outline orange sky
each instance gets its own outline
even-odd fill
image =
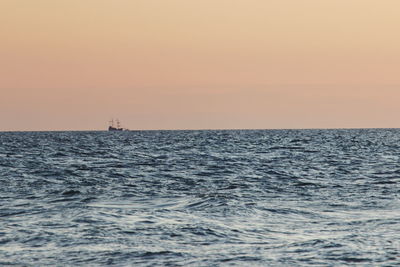
[[[0,0],[0,130],[80,130],[105,129],[110,117],[119,117],[126,127],[133,129],[309,128],[361,127],[400,127],[400,14],[400,1],[394,0],[184,0]]]

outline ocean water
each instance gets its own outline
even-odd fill
[[[0,133],[0,265],[35,266],[93,265],[144,266],[332,266],[340,265],[387,266],[400,265],[400,129],[359,129],[353,130],[283,130],[173,131],[87,132],[42,132]]]

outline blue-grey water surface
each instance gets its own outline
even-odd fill
[[[357,130],[257,130],[205,131],[138,131],[116,132],[40,132],[0,133],[0,265],[36,266],[53,265],[184,266],[333,266],[337,265],[388,266],[400,265],[400,129],[361,129]]]

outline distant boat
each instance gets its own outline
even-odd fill
[[[109,126],[108,131],[124,131],[129,129],[125,129],[121,127],[121,124],[119,120],[117,119],[116,118],[115,122],[113,118],[110,122]]]

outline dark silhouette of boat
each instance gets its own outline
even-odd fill
[[[114,123],[114,119],[113,118],[110,122],[110,124],[108,128],[108,131],[123,131],[128,130],[123,128],[122,129],[120,121],[117,118]]]

